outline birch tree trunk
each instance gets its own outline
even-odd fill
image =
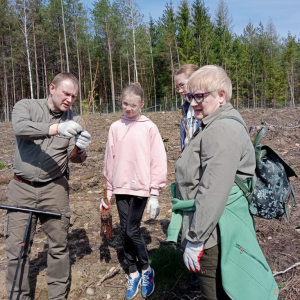
[[[2,43],[2,49],[1,54],[2,52],[3,68],[3,93],[4,95],[3,108],[5,120],[5,122],[8,122],[9,120],[9,110],[8,91],[7,77],[6,70],[5,55],[4,42],[4,38],[2,34],[1,45]]]
[[[109,56],[109,63],[110,73],[111,89],[112,101],[113,109],[113,113],[115,113],[115,96],[114,81],[113,72],[112,59],[112,55],[110,39],[110,34],[108,28],[107,20],[105,17],[105,24],[107,40]]]
[[[11,54],[11,62],[12,74],[12,78],[13,94],[13,105],[15,105],[16,101],[16,97],[15,80],[14,64],[13,51],[12,42],[11,33],[11,29],[9,25],[10,38]]]
[[[47,75],[47,71],[46,60],[45,53],[44,40],[42,43],[42,47],[43,61],[44,77],[45,86],[44,89],[44,98],[46,98],[48,93],[48,86]]]
[[[133,51],[134,69],[134,81],[137,82],[138,80],[137,62],[136,61],[136,48],[135,31],[135,21],[133,9],[133,4],[132,0],[129,0],[129,1],[131,16],[132,33],[133,39]]]
[[[63,64],[63,60],[62,47],[61,37],[60,28],[60,24],[58,19],[58,29],[59,45],[60,60],[61,68],[61,72],[64,72],[65,70],[65,68]]]
[[[27,23],[27,17],[25,4],[25,0],[23,0],[23,10],[24,14],[23,27],[23,32],[25,39],[26,50],[27,58],[28,71],[29,75],[30,89],[31,99],[33,99],[34,98],[33,93],[33,84],[32,79],[31,64],[30,59],[29,44],[28,40]]]
[[[151,59],[151,64],[153,79],[154,98],[155,113],[156,111],[156,101],[157,103],[156,94],[156,81],[155,77],[154,62],[153,55],[152,42],[150,32],[149,33],[149,44]]]
[[[37,54],[36,40],[35,31],[35,25],[34,27],[35,22],[34,21],[32,22],[33,34],[34,47],[35,61],[36,78],[36,98],[39,99],[40,84],[39,83],[38,67]]]
[[[74,5],[73,7],[74,19],[75,35],[76,49],[77,55],[78,73],[79,87],[79,91],[80,109],[80,115],[82,115],[82,102],[81,85],[81,75],[80,62],[79,45],[78,41],[77,26],[75,11]]]
[[[90,91],[92,91],[93,85],[92,73],[91,60],[90,51],[88,46],[88,57],[89,65],[90,81]],[[95,113],[95,104],[93,100],[93,113]]]
[[[122,70],[122,57],[120,52],[119,56],[119,60],[120,70],[120,85],[121,91],[123,89],[123,85]]]
[[[129,59],[128,46],[127,48],[127,65],[128,79],[128,84],[132,83],[131,82],[130,73],[130,63]]]
[[[294,66],[292,63],[291,68],[291,69],[288,75],[288,81],[290,92],[291,99],[290,106],[290,107],[295,108],[295,97],[294,93],[295,87],[294,80],[295,82],[294,75]]]
[[[172,86],[171,91],[172,89],[172,99],[174,96],[174,68],[173,59],[171,45],[169,44],[170,55],[171,69]]]
[[[66,35],[65,25],[64,18],[63,0],[61,0],[62,16],[63,26],[64,36],[65,50],[66,60],[67,68],[67,72],[69,72],[69,64],[68,53],[68,49]]]
[[[22,71],[22,67],[20,64],[20,74],[19,72],[21,79],[20,77],[21,89],[21,99],[24,99],[24,89],[23,80]]]

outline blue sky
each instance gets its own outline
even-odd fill
[[[300,9],[300,0],[245,0],[247,1],[239,0],[224,0],[229,9],[229,13],[233,20],[233,31],[238,34],[242,34],[243,30],[250,21],[257,27],[261,21],[266,28],[267,22],[271,19],[280,37],[287,37],[289,30],[293,36],[300,38],[300,19],[299,15]],[[170,0],[135,0],[139,7],[139,11],[144,15],[144,21],[148,22],[150,13],[154,20],[156,20],[161,16],[166,4]],[[205,5],[210,8],[209,9],[210,14],[214,17],[219,1],[220,0],[204,0]],[[92,3],[95,1],[83,0],[81,1],[90,8],[93,8]],[[176,10],[179,5],[180,0],[173,0],[173,5]],[[193,3],[193,0],[189,0],[189,4]]]

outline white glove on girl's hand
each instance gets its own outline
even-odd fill
[[[110,208],[111,201],[112,197],[108,197],[107,200],[108,198],[108,205],[105,203],[103,198],[101,198],[100,207],[100,213],[102,213],[104,209],[105,209],[109,210]]]
[[[75,144],[80,150],[84,150],[90,145],[91,141],[91,136],[87,131],[83,131],[81,132],[75,136]]]
[[[148,202],[147,209],[147,213],[150,213],[149,217],[151,218],[149,219],[154,219],[159,215],[160,211],[159,203],[158,200],[158,196],[152,195],[151,195]]]
[[[200,259],[203,253],[204,249],[204,245],[201,241],[201,243],[195,243],[187,242],[183,257],[184,258],[184,262],[187,268],[192,272],[196,272],[201,270],[200,261]]]
[[[59,135],[61,135],[72,138],[73,137],[82,130],[82,128],[79,124],[74,121],[70,120],[71,121],[62,122],[64,123],[59,123],[58,128],[57,126],[57,131]]]

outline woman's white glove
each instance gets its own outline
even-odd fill
[[[148,202],[147,209],[147,213],[151,213],[149,215],[150,219],[154,219],[159,215],[160,211],[159,203],[158,200],[158,196],[152,195],[151,195]]]
[[[81,132],[75,136],[75,144],[80,150],[84,150],[90,145],[91,141],[91,136],[87,131],[83,131]]]
[[[195,243],[187,242],[183,257],[184,258],[184,262],[187,268],[192,272],[196,272],[201,270],[200,261],[200,259],[203,254],[204,249],[204,245],[201,241],[201,243]]]
[[[59,124],[57,128],[57,133],[60,135],[72,138],[73,137],[77,134],[82,131],[82,129],[81,125],[80,125],[74,121],[70,120]]]

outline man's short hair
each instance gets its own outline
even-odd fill
[[[226,102],[230,102],[232,95],[232,85],[231,81],[226,72],[222,67],[214,65],[207,65],[202,67],[198,70],[192,74],[188,81],[188,87],[193,90],[198,88],[204,92],[211,91],[215,94],[219,91],[224,90],[225,92],[225,98]]]
[[[58,87],[62,81],[69,80],[73,82],[78,88],[79,86],[79,82],[77,78],[72,74],[67,72],[64,72],[57,74],[53,79],[51,83],[55,85],[55,87]]]

